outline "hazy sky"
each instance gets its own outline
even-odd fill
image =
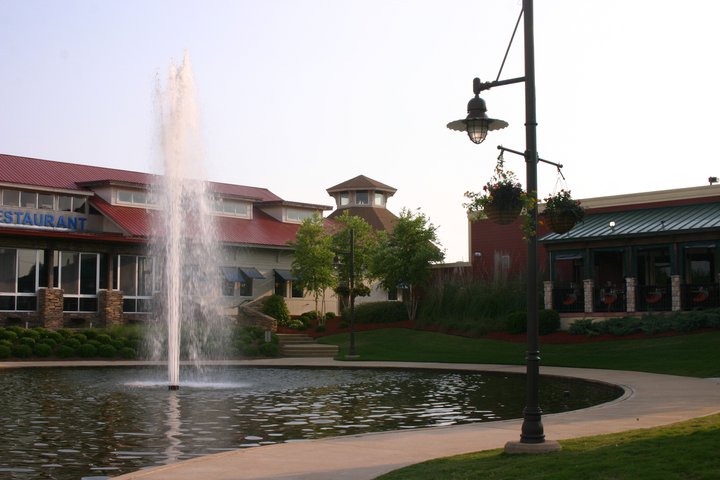
[[[474,78],[495,79],[522,2],[515,0],[219,0],[188,1],[138,0],[0,0],[0,153],[140,171],[154,171],[156,138],[155,85],[165,79],[169,65],[189,52],[197,86],[210,180],[268,188],[286,200],[333,205],[325,189],[362,173],[399,190],[387,206],[397,214],[404,207],[421,209],[437,227],[448,261],[467,260],[467,222],[462,204],[466,190],[479,190],[492,173],[499,145],[524,151],[524,93],[521,83],[484,92],[489,115],[511,123],[478,146],[444,125],[465,116]],[[545,0],[534,2],[539,156],[565,165],[566,183],[556,187],[558,175],[552,166],[539,165],[539,197],[566,186],[579,198],[705,185],[709,175],[720,176],[720,163],[715,145],[719,125],[718,61],[720,2],[713,0]],[[501,78],[523,76],[522,28],[520,29]],[[506,154],[506,163],[525,182],[525,166],[522,158]]]

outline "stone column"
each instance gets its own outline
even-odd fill
[[[634,313],[636,310],[636,279],[633,277],[626,277],[626,312],[630,313]]]
[[[584,279],[583,282],[584,304],[584,313],[593,313],[593,299],[594,281],[591,279]]]
[[[43,326],[50,330],[57,330],[64,327],[63,306],[63,290],[52,288],[42,287],[37,290],[38,310],[38,319]]]
[[[99,312],[101,320],[105,322],[105,327],[110,327],[124,324],[123,311],[123,295],[121,291],[101,289],[98,293]]]
[[[553,309],[553,281],[543,281],[544,289],[544,308],[548,310]]]
[[[681,280],[680,275],[671,275],[671,307],[672,311],[680,311],[682,307],[681,292]]]

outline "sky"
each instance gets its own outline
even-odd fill
[[[523,84],[498,87],[482,93],[490,116],[508,121],[508,128],[490,133],[482,145],[474,145],[464,134],[446,129],[446,123],[465,117],[474,77],[495,80],[521,8],[519,0],[94,0],[0,0],[0,153],[145,172],[157,172],[158,115],[154,97],[158,84],[163,85],[171,63],[179,64],[187,51],[195,78],[204,147],[203,159],[209,180],[267,188],[285,200],[335,206],[325,189],[361,174],[398,189],[387,205],[397,215],[404,208],[422,211],[436,228],[447,262],[468,261],[468,225],[463,205],[466,190],[479,191],[492,174],[500,145],[523,152],[525,145]],[[553,166],[539,164],[538,194],[541,198],[564,187],[581,198],[707,185],[708,176],[720,176],[720,163],[714,141],[719,128],[720,90],[717,86],[720,4],[717,0],[551,0],[535,2],[535,49],[539,157],[564,165],[562,180]],[[501,79],[524,76],[522,26],[511,48]],[[525,183],[524,158],[506,153],[504,162]]]

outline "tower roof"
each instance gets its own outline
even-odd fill
[[[397,190],[394,188],[363,175],[360,175],[327,189],[328,194],[332,195],[334,193],[342,191],[367,190],[373,190],[385,192],[392,196]]]

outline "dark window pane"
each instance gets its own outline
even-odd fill
[[[108,287],[107,282],[108,284],[107,277],[108,274],[107,269],[107,262],[108,264],[107,258],[108,258],[106,254],[100,254],[99,265],[100,263],[99,284],[98,289],[107,289]]]
[[[152,300],[150,299],[138,299],[137,304],[137,311],[139,312],[146,313],[152,311]]]
[[[303,290],[298,284],[298,283],[293,281],[292,283],[291,281],[291,289],[292,297],[295,298],[302,298],[303,296]]]
[[[134,296],[137,294],[136,285],[136,271],[137,257],[133,256],[122,255],[120,258],[120,276],[119,289],[127,296]]]
[[[61,287],[66,295],[78,294],[79,266],[79,253],[75,252],[62,252],[60,257],[61,259],[60,271],[61,279]]]
[[[275,274],[275,294],[284,297],[288,296],[287,295],[287,286],[286,281],[279,276],[280,275]]]
[[[0,296],[0,310],[8,311],[13,310],[15,310],[15,297],[13,296]]]
[[[16,249],[0,249],[0,292],[15,293],[16,283]]]
[[[131,313],[136,312],[136,300],[134,299],[124,299],[123,302],[123,312]]]
[[[78,298],[71,298],[65,297],[63,301],[63,310],[69,312],[73,312],[78,311]]]
[[[97,254],[81,254],[80,285],[80,293],[88,295],[97,295],[97,275],[98,271],[97,264]]]
[[[97,298],[80,298],[79,307],[79,311],[90,312],[96,312],[98,308]]]
[[[239,284],[240,286],[240,296],[252,296],[252,285],[253,279],[249,278],[245,278],[245,280]]]
[[[35,311],[37,308],[37,300],[35,296],[17,296],[17,310],[22,311]]]
[[[18,263],[18,292],[27,293],[32,293],[36,292],[36,280],[37,258],[36,250],[17,249]]]

